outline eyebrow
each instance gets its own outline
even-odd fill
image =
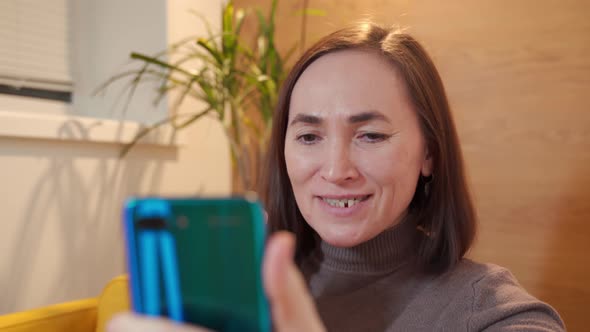
[[[381,113],[377,111],[371,110],[373,111],[362,112],[362,113],[350,116],[348,120],[351,123],[359,123],[372,121],[379,120],[377,121],[382,121],[390,123],[390,121],[386,116]]]
[[[323,119],[317,116],[305,114],[301,114],[297,114],[291,122],[290,125],[293,125],[299,123],[311,124],[315,125],[323,123]]]
[[[372,121],[376,120],[391,123],[391,122],[386,116],[381,113],[377,111],[372,110],[353,115],[348,118],[348,123],[354,124]],[[299,113],[301,114],[297,114],[291,122],[290,125],[293,125],[298,123],[302,123],[316,125],[323,123],[323,119],[315,115],[303,114]]]

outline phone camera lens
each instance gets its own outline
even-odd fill
[[[189,222],[187,217],[185,216],[179,216],[177,219],[177,226],[181,229],[186,229],[188,226]]]

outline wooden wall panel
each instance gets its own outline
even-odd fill
[[[337,28],[369,15],[381,23],[403,25],[427,47],[438,67],[447,88],[459,132],[480,219],[480,229],[478,241],[471,254],[477,260],[496,263],[508,267],[531,293],[555,306],[563,317],[570,331],[587,331],[590,320],[588,308],[590,304],[590,132],[590,36],[590,1],[484,0],[480,1],[310,0],[308,5],[328,11],[328,17],[310,17],[306,44]],[[282,1],[278,9],[279,47],[286,49],[299,38],[300,18],[292,13],[302,6],[303,1]],[[237,6],[258,6],[261,0],[236,0]]]

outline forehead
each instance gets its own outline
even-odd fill
[[[314,61],[302,74],[296,83],[291,96],[289,118],[298,113],[307,113],[321,115],[362,112],[368,109],[375,109],[387,114],[407,104],[405,85],[395,66],[384,57],[375,51],[365,50],[344,50],[327,54]]]

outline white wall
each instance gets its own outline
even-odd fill
[[[174,147],[148,145],[138,146],[123,161],[117,157],[121,146],[117,144],[4,136],[0,133],[0,261],[0,314],[71,300],[96,296],[109,279],[124,272],[124,260],[121,231],[120,208],[125,197],[132,194],[159,194],[184,195],[197,193],[214,194],[227,194],[231,187],[229,154],[224,135],[215,121],[206,120],[186,131],[185,145]],[[189,7],[205,13],[216,26],[221,4],[221,0],[200,1],[174,0],[168,2],[168,39],[173,41],[192,33],[204,31],[202,27],[187,11]],[[61,131],[68,133],[70,124],[65,123]],[[198,105],[186,105],[190,110]]]

